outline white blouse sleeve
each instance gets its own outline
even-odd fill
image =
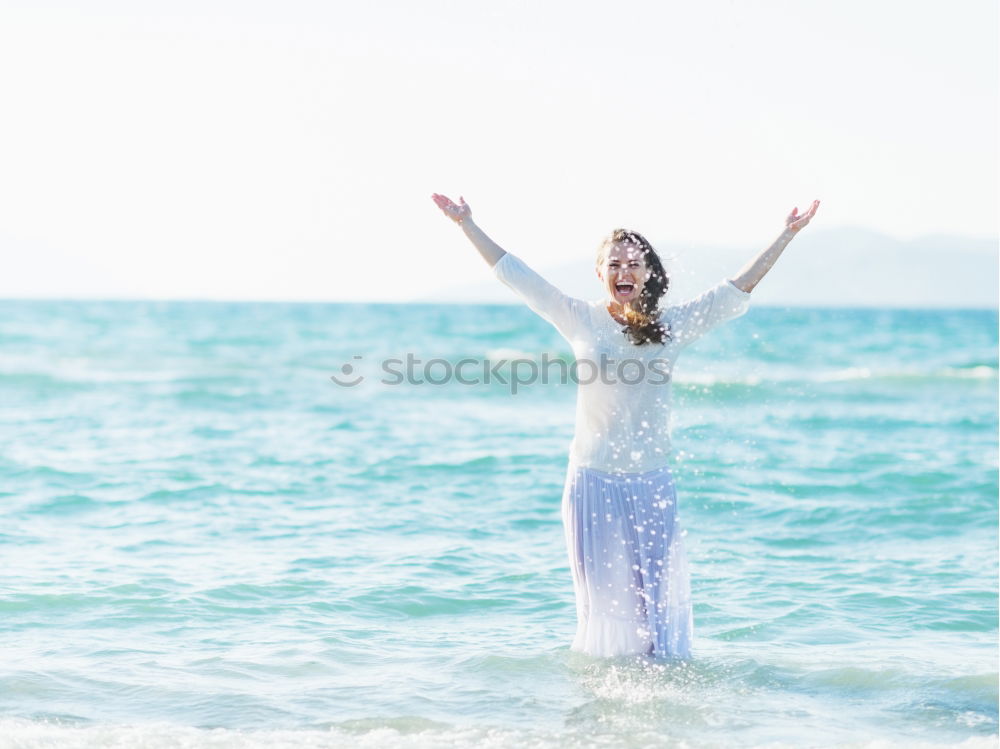
[[[537,314],[555,326],[565,339],[571,340],[583,322],[586,302],[567,295],[551,284],[529,267],[519,258],[507,251],[493,267],[493,272],[496,277],[509,287]]]
[[[691,301],[667,308],[664,313],[664,318],[669,322],[671,336],[683,347],[687,346],[721,323],[743,315],[748,310],[751,295],[735,286],[728,278]]]

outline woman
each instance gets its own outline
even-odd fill
[[[472,220],[471,209],[462,197],[459,204],[436,193],[431,198],[448,217],[457,222],[499,279],[512,288],[535,312],[555,326],[572,347],[576,360],[578,384],[576,424],[562,500],[562,515],[575,592],[578,627],[570,650],[603,657],[641,653],[658,657],[690,657],[693,628],[690,581],[669,458],[670,373],[679,351],[715,326],[745,313],[751,293],[791,240],[815,216],[819,200],[803,215],[793,209],[779,238],[731,280],[726,279],[686,304],[660,307],[670,281],[657,254],[645,238],[635,232],[617,229],[600,245],[595,269],[608,298],[589,302],[567,296],[489,238]]]

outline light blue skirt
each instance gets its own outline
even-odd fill
[[[612,474],[577,465],[570,461],[562,501],[562,516],[576,598],[578,626],[571,650],[601,657],[646,653],[655,657],[690,657],[693,628],[689,567],[684,547],[672,472],[668,466],[644,473]]]

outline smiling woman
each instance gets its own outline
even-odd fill
[[[647,240],[635,232],[617,228],[602,242],[597,255],[596,272],[608,297],[591,301],[568,297],[512,254],[503,250],[473,223],[469,205],[435,193],[433,200],[465,233],[493,269],[494,275],[517,293],[531,309],[556,327],[573,348],[577,370],[586,362],[602,376],[578,380],[576,422],[562,500],[561,512],[576,598],[577,632],[570,649],[600,657],[635,654],[682,658],[691,656],[693,621],[689,571],[670,461],[670,373],[681,350],[716,326],[747,311],[751,292],[796,232],[808,223],[819,205],[816,201],[803,217],[793,210],[778,241],[745,267],[735,280],[725,279],[696,298],[683,304],[660,306],[670,283],[659,257]],[[641,372],[626,378],[622,367],[627,363]]]
[[[647,240],[639,233],[616,228],[602,243],[598,252],[596,264],[598,276],[604,283],[611,299],[608,308],[612,317],[627,327],[625,333],[633,343],[640,345],[648,341],[663,344],[669,334],[654,314],[661,298],[669,289],[669,279],[658,255]]]

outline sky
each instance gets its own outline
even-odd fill
[[[427,0],[371,2],[314,1],[28,2],[0,1],[0,244],[4,258],[0,297],[260,299],[318,301],[404,301],[491,277],[475,250],[429,200],[433,191],[467,199],[478,224],[502,246],[537,268],[577,260],[589,266],[600,238],[619,225],[639,230],[655,242],[764,249],[781,231],[788,211],[820,198],[820,212],[795,243],[808,252],[808,231],[857,227],[904,242],[928,236],[997,237],[998,25],[996,0],[898,0],[664,0],[643,2]]]

